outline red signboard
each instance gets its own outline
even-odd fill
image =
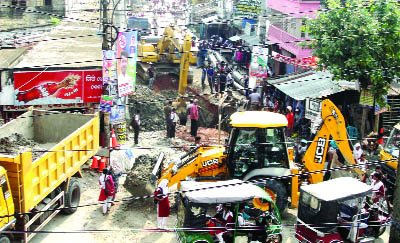
[[[18,72],[14,73],[14,79],[15,99],[14,103],[16,106],[25,105],[60,104],[80,103],[89,102],[98,102],[103,91],[102,80],[102,70],[92,70],[88,71],[60,71],[38,72]]]

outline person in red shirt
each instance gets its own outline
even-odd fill
[[[286,135],[289,137],[291,137],[293,133],[294,119],[294,115],[292,111],[292,107],[291,106],[287,106],[286,112],[286,114],[287,112],[286,117],[288,121],[288,126],[286,130]]]
[[[208,216],[206,220],[206,227],[211,229],[208,230],[208,231],[211,236],[217,238],[219,242],[224,242],[223,239],[222,234],[223,236],[223,231],[216,228],[217,226],[216,222],[210,217]]]

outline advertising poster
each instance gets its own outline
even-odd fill
[[[110,122],[112,125],[121,123],[125,121],[125,106],[123,105],[115,105],[111,107],[110,120]]]
[[[25,105],[61,104],[65,104],[91,102],[98,102],[103,91],[102,82],[102,74],[101,70],[96,70],[88,71],[60,71],[38,72],[14,72],[14,92],[15,96],[14,105],[18,106]]]
[[[131,94],[135,92],[136,78],[136,71],[137,49],[137,31],[132,31],[126,32],[119,33],[117,40],[117,68],[118,90],[118,96],[121,97]]]
[[[117,61],[116,56],[117,58],[117,52],[113,50],[103,50],[103,83],[104,85],[109,84],[116,84],[117,76],[116,78],[117,65]]]
[[[116,125],[116,133],[118,141],[118,144],[123,144],[127,142],[128,140],[126,125],[126,124],[125,120],[124,122],[117,124]]]
[[[102,95],[100,102],[99,109],[100,111],[105,112],[111,112],[111,108],[113,104],[113,98],[112,96]]]
[[[250,63],[249,74],[249,87],[252,88],[262,84],[264,79],[268,77],[268,49],[266,48],[262,48],[257,46],[253,46],[251,64]]]
[[[237,0],[234,6],[234,12],[236,16],[251,17],[257,16],[260,14],[261,10],[261,0]]]

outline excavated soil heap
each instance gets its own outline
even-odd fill
[[[0,153],[2,153],[12,155],[17,155],[25,151],[29,148],[30,148],[34,151],[41,151],[39,152],[33,152],[32,155],[32,159],[35,160],[40,157],[44,154],[46,149],[41,148],[38,143],[37,143],[32,140],[27,138],[21,134],[17,133],[14,133],[10,135],[12,136],[0,138]]]
[[[156,156],[143,155],[139,155],[135,160],[135,162],[131,171],[127,176],[125,181],[124,186],[133,196],[137,197],[149,195],[154,192],[154,186],[150,180],[150,175],[157,161],[158,157]]]

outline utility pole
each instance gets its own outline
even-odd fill
[[[108,24],[108,4],[107,0],[101,0],[102,12],[101,20],[103,32],[102,46],[102,50],[107,50],[109,49],[109,45],[108,40],[109,40],[107,32]],[[109,141],[110,143],[110,116],[109,112],[103,112],[103,119],[104,143],[104,147],[109,148],[107,147],[110,147]],[[107,95],[108,93],[108,86],[107,84],[104,88],[103,94]]]

